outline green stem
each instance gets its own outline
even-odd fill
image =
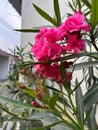
[[[72,122],[74,122],[72,123],[76,125],[77,128],[78,126],[78,129],[82,129],[81,128],[75,121],[68,113],[67,111],[62,109],[62,107],[61,107],[57,104],[56,104],[59,109],[61,110],[62,114],[63,114]],[[71,125],[72,125],[72,124],[71,123]],[[75,127],[76,126],[74,126],[74,127]],[[75,130],[76,130],[76,129],[75,128]]]

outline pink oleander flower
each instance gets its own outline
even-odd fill
[[[90,30],[89,26],[87,22],[85,22],[85,18],[83,14],[82,14],[78,11],[76,12],[75,13],[75,14],[69,17],[68,18],[62,25],[64,30],[64,25],[65,27],[65,33],[66,31],[71,33],[79,31],[84,30],[87,32],[90,32]]]
[[[78,39],[78,35],[75,35],[71,36],[68,40],[67,46],[65,47],[67,51],[72,52],[76,54],[83,50],[85,47],[85,41],[82,39]]]
[[[35,35],[35,40],[38,41],[41,39],[43,39],[43,38],[45,34],[48,30],[47,28],[40,28],[39,34],[38,32],[36,36]]]
[[[31,49],[31,50],[35,57],[38,61],[45,61],[49,60],[48,54],[49,46],[48,48],[48,43],[47,39],[43,38],[43,39],[38,40],[40,41],[36,41],[36,42],[32,48]]]
[[[47,61],[53,59],[59,58],[62,52],[62,46],[61,48],[60,44],[57,43],[58,40],[60,40],[57,29],[53,28],[50,29],[46,30],[48,29],[43,30],[45,29],[41,29],[41,32],[38,33],[36,37],[36,41],[34,45],[31,50],[33,53],[35,57],[38,61]]]
[[[37,72],[41,75],[48,79],[54,80],[60,83],[64,82],[63,81],[63,79],[62,79],[60,71],[60,67],[59,63],[51,63],[53,64],[49,64],[43,65],[45,64],[41,65],[43,64],[35,65],[34,67],[36,71]],[[66,72],[66,79],[64,80],[69,81],[72,79],[72,73],[70,72]],[[67,66],[68,68],[70,64],[70,62],[68,66],[68,62],[65,62],[65,68]]]
[[[37,41],[41,39],[46,38],[48,42],[53,43],[55,43],[57,41],[62,40],[62,38],[60,34],[61,34],[58,29],[59,28],[50,27],[52,28],[47,29],[49,28],[40,28],[40,32],[35,36],[35,40]]]

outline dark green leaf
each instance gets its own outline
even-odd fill
[[[91,9],[91,5],[89,1],[87,0],[80,0],[90,9]]]
[[[58,23],[50,16],[44,11],[36,5],[34,3],[33,5],[34,7],[39,14],[45,19],[52,23],[53,25],[58,26]]]
[[[38,128],[33,129],[34,130],[44,130],[48,128],[52,127],[61,123],[63,121],[58,121],[60,122],[53,123],[49,125]],[[32,130],[32,129],[31,129],[31,130]]]
[[[22,120],[20,123],[20,130],[26,130],[26,126],[24,122]]]
[[[66,76],[64,64],[62,61],[60,64],[60,72],[63,80],[64,78],[65,80]]]
[[[98,23],[98,0],[92,0],[91,13],[91,19],[90,17],[91,21],[92,30],[94,30],[95,27]]]
[[[27,33],[35,33],[39,32],[39,29],[15,29],[15,31],[17,31]]]
[[[60,11],[59,4],[58,0],[54,0],[54,10],[56,18],[58,25],[61,25],[61,18]]]
[[[84,101],[85,109],[89,110],[93,104],[96,104],[94,103],[98,102],[98,83],[96,84],[94,84],[87,92],[84,96],[82,100]]]
[[[28,90],[24,89],[23,90],[24,92],[33,97],[37,99],[37,95],[32,91],[34,90],[26,89]]]
[[[2,117],[2,109],[0,109],[0,128],[2,128],[2,120],[3,122]]]
[[[87,62],[76,64],[72,66],[69,68],[68,69],[68,70],[72,71],[75,70],[73,71],[79,70],[85,68],[91,67],[97,65],[98,65],[98,61],[91,61]]]
[[[77,0],[77,4],[79,7],[80,12],[81,10],[81,4],[80,0]]]
[[[12,127],[11,130],[16,130],[17,125],[16,122],[15,122]]]
[[[80,100],[83,98],[81,87],[78,87],[75,92],[76,102],[77,114],[78,112],[79,119],[83,126],[84,118],[84,105],[83,101]],[[78,86],[78,84],[79,84],[77,80],[76,81],[76,86]]]
[[[68,6],[72,9],[73,12],[75,12],[75,9],[71,3],[72,2],[68,2]]]
[[[25,103],[11,99],[3,97],[4,96],[0,96],[0,100],[1,100],[8,103],[18,106],[19,106],[26,109],[30,109],[30,108],[34,109],[34,107],[30,104]]]
[[[96,105],[92,107],[92,112],[91,110],[90,116],[87,121],[88,122],[88,126],[90,130],[96,130],[97,126],[96,119],[95,120],[96,110]]]
[[[75,84],[75,88],[71,91],[70,95],[71,94],[79,87],[80,87],[81,83],[85,80],[83,79],[80,81],[81,82],[76,85]]]
[[[57,99],[58,101],[59,94],[58,93],[52,97],[50,101],[50,105],[52,109],[53,108],[54,110],[56,103]]]

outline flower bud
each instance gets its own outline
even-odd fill
[[[35,101],[30,103],[35,107],[38,108],[40,107],[38,103]]]
[[[20,83],[19,88],[23,89],[26,89],[25,85],[21,84]]]

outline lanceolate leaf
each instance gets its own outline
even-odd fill
[[[84,103],[85,109],[89,110],[93,104],[96,104],[94,103],[98,102],[98,83],[94,85],[93,85],[84,96],[82,100],[84,101]]]
[[[54,8],[56,19],[59,26],[61,23],[61,18],[60,13],[59,4],[58,0],[54,0]]]
[[[50,101],[50,107],[54,109],[54,108],[56,104],[57,99],[58,101],[59,94],[58,93],[52,97]]]
[[[35,33],[39,32],[39,29],[15,29],[15,31],[17,31],[27,33]]]
[[[33,105],[21,102],[11,99],[1,96],[0,95],[0,100],[1,100],[8,103],[21,107],[26,109],[30,109],[30,108],[34,109]]]
[[[53,25],[58,26],[58,23],[48,14],[43,10],[37,6],[38,5],[33,4],[34,7],[39,14],[45,19],[52,23]]]
[[[33,129],[34,130],[44,130],[48,128],[52,127],[61,123],[63,121],[58,121],[60,122],[53,123],[49,125],[38,128]],[[31,130],[32,130],[32,129],[28,129]]]
[[[80,0],[90,9],[91,9],[91,5],[89,1],[87,0]]]
[[[67,69],[72,71],[75,70],[73,71],[79,70],[85,68],[91,67],[97,65],[98,65],[98,61],[91,61],[87,62],[81,63],[71,66],[70,68]]]
[[[0,129],[2,126],[2,120],[3,122],[2,117],[2,109],[0,109]]]
[[[93,31],[95,27],[98,23],[98,0],[92,0],[91,13],[91,23],[92,29]]]
[[[98,128],[95,117],[96,113],[96,105],[92,107],[92,110],[89,117],[87,121],[88,125],[88,128],[93,130],[97,130]]]
[[[78,87],[75,92],[76,102],[77,112],[80,120],[83,125],[84,119],[84,105],[83,101],[80,100],[83,98],[81,87]],[[79,84],[77,80],[76,81],[76,86]]]

